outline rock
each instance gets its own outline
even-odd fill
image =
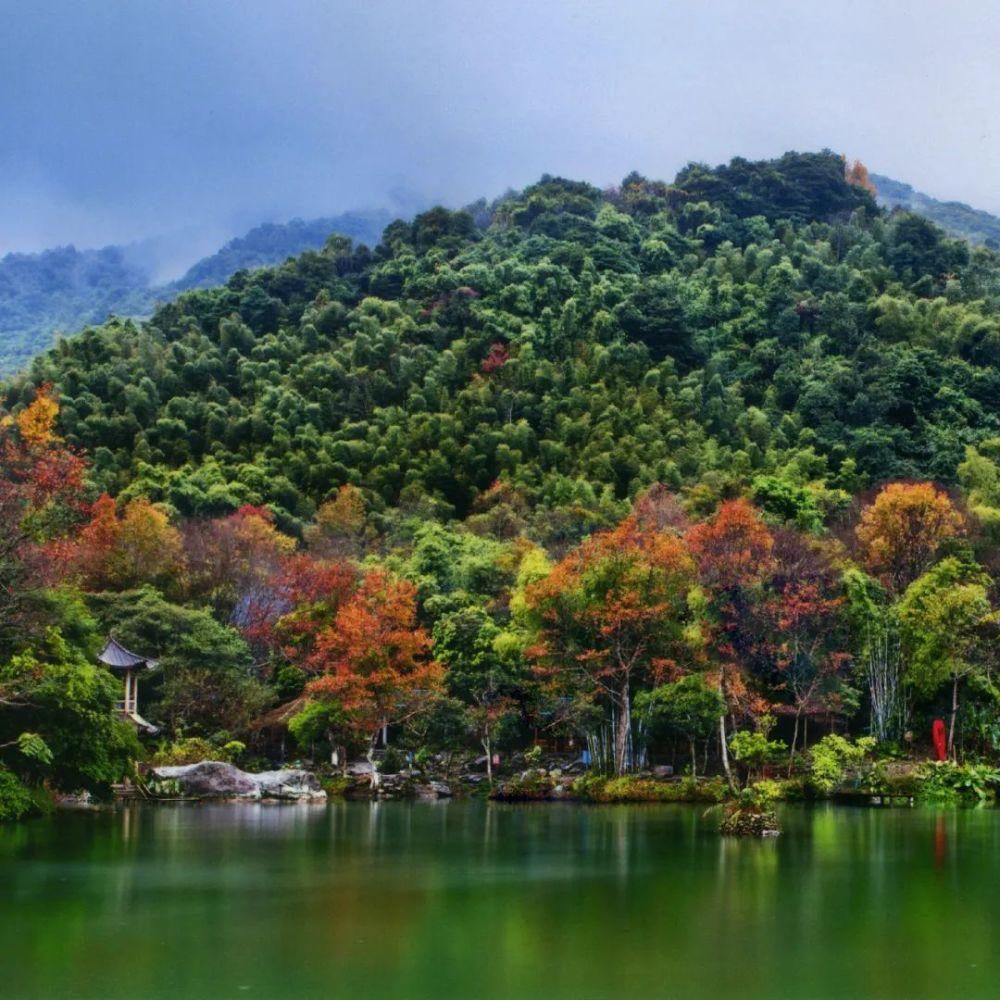
[[[287,769],[250,775],[256,782],[260,791],[260,798],[265,799],[300,801],[326,800],[326,794],[315,775],[308,771],[296,769]]]
[[[214,761],[203,761],[195,764],[154,768],[151,773],[155,782],[171,782],[179,795],[201,798],[237,798],[260,799],[260,791],[257,784],[250,775],[231,764]]]
[[[88,809],[95,808],[97,804],[89,791],[84,790],[73,793],[54,793],[53,798],[57,807],[61,809]]]
[[[315,776],[304,770],[291,769],[251,774],[243,771],[231,764],[214,761],[203,761],[196,764],[153,768],[151,772],[151,789],[155,795],[168,796],[172,794],[191,798],[285,801],[325,801],[326,795]]]
[[[452,794],[451,788],[446,783],[438,781],[430,781],[427,786],[434,794],[436,798],[450,798]]]
[[[657,778],[668,778],[673,776],[674,772],[674,768],[670,765],[658,765],[653,768],[653,775]]]

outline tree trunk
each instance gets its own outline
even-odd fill
[[[948,739],[948,755],[954,759],[954,737],[958,704],[958,689],[959,679],[957,674],[953,676],[952,701]]]
[[[798,739],[801,710],[796,712],[791,747],[787,772],[787,776],[790,777],[792,772],[795,751]]]
[[[692,779],[697,778],[696,755],[696,742],[694,738],[689,738],[692,764]]]
[[[489,788],[493,789],[493,775],[492,766],[491,741],[488,732],[481,741],[486,754],[486,760]]]
[[[728,785],[731,791],[735,790],[732,774],[729,761],[725,724],[725,713],[719,718],[719,729],[721,760]]]
[[[371,768],[370,777],[370,787],[373,791],[378,788],[380,783],[380,775],[375,765],[375,747],[379,734],[378,730],[371,738],[366,756]]]
[[[621,776],[625,774],[627,767],[628,746],[631,722],[630,713],[630,692],[627,681],[620,694],[618,715],[616,721],[615,744],[615,767],[616,775]]]

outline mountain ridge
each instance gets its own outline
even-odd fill
[[[102,323],[113,314],[125,317],[144,317],[183,291],[222,283],[238,270],[276,264],[307,249],[319,248],[330,234],[337,233],[363,243],[377,243],[385,226],[396,217],[387,210],[352,211],[310,220],[293,219],[286,223],[263,223],[234,238],[215,251],[192,264],[179,279],[164,283],[155,281],[155,256],[148,251],[149,240],[134,244],[78,249],[72,244],[31,253],[11,252],[0,258],[0,377],[20,369],[36,354],[50,346],[57,333],[73,334],[89,325]]]
[[[287,530],[298,531],[330,493],[345,484],[361,488],[373,509],[415,508],[461,518],[496,518],[498,507],[530,511],[541,537],[585,534],[654,482],[680,492],[695,509],[708,509],[764,476],[775,496],[788,492],[826,509],[888,477],[955,481],[967,448],[1000,436],[1000,255],[950,237],[921,216],[880,211],[868,189],[847,182],[842,159],[829,151],[715,167],[691,163],[670,184],[631,174],[613,190],[551,176],[471,213],[437,208],[389,226],[372,250],[335,243],[273,267],[236,274],[225,286],[187,292],[141,324],[115,321],[58,344],[9,387],[7,405],[25,402],[39,384],[52,383],[60,395],[61,434],[93,456],[95,486],[121,496],[143,495],[187,517],[212,516],[250,504],[269,506]]]

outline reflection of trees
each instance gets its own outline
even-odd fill
[[[995,876],[1000,859],[1000,824],[993,812],[786,807],[781,839],[763,842],[721,838],[714,832],[719,816],[700,807],[512,805],[453,803],[334,804],[327,808],[264,805],[138,808],[125,813],[81,814],[0,830],[0,954],[10,995],[222,995],[245,983],[263,995],[508,997],[513,996],[827,996],[835,983],[839,995],[985,994],[996,923]]]

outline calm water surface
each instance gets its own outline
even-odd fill
[[[784,811],[785,836],[770,842],[733,842],[712,832],[717,820],[695,807],[503,806],[457,802],[436,804],[133,807],[120,812],[68,814],[0,830],[0,997],[328,997],[374,998],[867,997],[998,997],[1000,990],[1000,811],[909,811],[789,808]]]

